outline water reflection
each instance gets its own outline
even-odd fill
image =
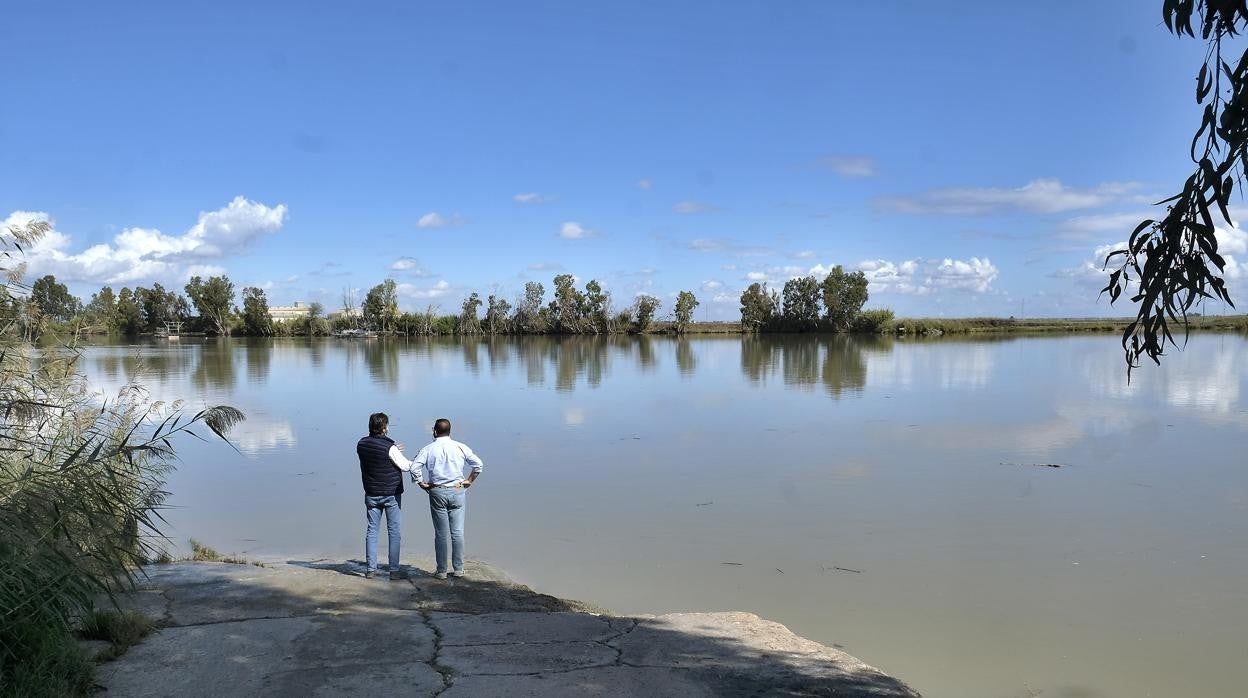
[[[245,350],[245,358],[248,379],[251,383],[263,385],[268,381],[272,357],[274,352],[274,347],[271,340],[253,338],[247,342]]]
[[[741,342],[741,364],[744,375],[753,382],[766,384],[775,374],[779,373],[785,385],[808,389],[822,384],[829,396],[838,399],[847,393],[860,394],[866,385],[868,370],[866,356],[870,354],[887,354],[892,351],[893,340],[881,337],[852,337],[841,335],[812,336],[806,335],[789,335],[772,337],[744,337]]]
[[[922,384],[944,389],[981,389],[991,382],[995,368],[995,359],[1003,353],[995,345],[1016,340],[1013,338],[992,338],[986,341],[957,339],[936,339],[910,340],[906,342],[910,350],[886,357],[867,356],[873,386],[893,388],[912,388]]]
[[[693,350],[691,342],[687,338],[682,336],[677,341],[675,357],[678,369],[682,375],[691,375],[696,371],[697,363],[696,356]]]
[[[220,338],[213,340],[209,340],[200,346],[197,363],[191,375],[192,385],[201,390],[227,390],[235,386],[237,377],[234,362],[234,355],[237,345],[231,339]]]
[[[243,453],[252,456],[280,450],[290,449],[296,446],[297,442],[292,424],[284,419],[275,419],[267,415],[253,412],[247,415],[247,419],[232,430],[230,437],[233,444]]]
[[[370,376],[374,382],[392,389],[397,387],[399,379],[399,355],[400,341],[389,339],[369,339],[365,340],[346,340],[354,346],[360,346]]]

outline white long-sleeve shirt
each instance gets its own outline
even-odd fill
[[[456,441],[447,436],[439,436],[431,443],[421,449],[411,462],[410,469],[413,481],[417,483],[428,483],[435,487],[456,486],[463,482],[465,465],[471,465],[472,472],[479,473],[483,468],[483,461],[466,445]]]
[[[409,461],[402,453],[401,449],[396,445],[392,445],[388,452],[389,457],[394,465],[400,470],[404,472],[410,472],[413,461]]]

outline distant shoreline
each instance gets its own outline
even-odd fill
[[[899,318],[891,320],[877,332],[849,332],[844,334],[862,336],[916,336],[994,334],[1059,334],[1122,333],[1134,318],[1059,318],[967,317],[963,318]],[[657,320],[648,331],[641,333],[578,334],[513,332],[461,334],[411,335],[397,333],[377,333],[381,337],[511,337],[542,336],[547,337],[721,335],[784,335],[801,334],[824,335],[837,334],[821,327],[804,330],[790,328],[762,329],[758,332],[745,331],[739,321],[712,321],[692,322],[686,325],[683,333],[677,331],[675,322]],[[1191,332],[1248,332],[1248,314],[1189,317],[1189,327]],[[184,332],[181,337],[219,337],[201,332]],[[1177,339],[1183,335],[1182,325],[1172,322],[1172,332]],[[150,333],[141,333],[138,337],[159,337]],[[276,338],[307,335],[272,335]],[[236,334],[233,338],[244,338],[250,335]]]
[[[901,335],[1005,333],[1036,334],[1059,333],[1122,333],[1135,318],[1027,318],[969,317],[965,318],[897,318],[879,333],[850,333],[857,334]],[[1248,314],[1233,315],[1199,316],[1189,317],[1189,329],[1194,332],[1248,332]],[[685,334],[751,334],[743,330],[739,322],[725,321],[721,322],[694,322],[686,326]],[[675,334],[674,323],[656,322],[651,334]],[[804,332],[792,330],[773,330],[763,329],[761,334],[800,334]],[[1181,325],[1173,324],[1172,331],[1176,338],[1181,336],[1183,331]],[[806,334],[827,334],[822,331],[814,330]]]

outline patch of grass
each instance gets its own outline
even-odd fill
[[[79,633],[84,639],[101,640],[111,643],[111,648],[97,656],[98,661],[110,661],[119,657],[153,631],[154,627],[152,620],[139,613],[131,611],[120,611],[110,610],[93,610],[84,617]]]
[[[94,665],[79,646],[75,636],[62,626],[51,624],[23,624],[6,628],[0,635],[0,642],[13,643],[20,660],[14,661],[10,656],[0,655],[0,694],[16,696],[85,696],[94,684]]]
[[[190,543],[192,554],[189,560],[196,561],[218,562],[222,560],[222,555],[214,549],[194,539],[190,539]]]
[[[194,539],[190,539],[190,544],[192,553],[189,559],[192,561],[215,562],[245,565],[251,563],[247,559],[233,554],[223,555],[216,550]]]

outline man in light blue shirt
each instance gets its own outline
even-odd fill
[[[440,418],[435,421],[433,428],[434,441],[420,450],[412,461],[410,470],[413,480],[428,493],[431,513],[435,534],[436,579],[446,579],[448,573],[446,548],[449,537],[451,546],[451,576],[464,577],[464,522],[467,488],[471,487],[483,469],[483,462],[468,446],[450,438],[451,424],[448,419]],[[472,470],[465,480],[464,465],[470,465]]]

